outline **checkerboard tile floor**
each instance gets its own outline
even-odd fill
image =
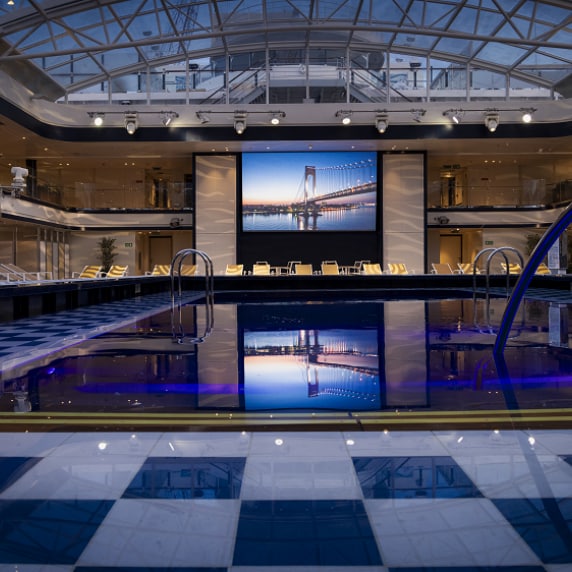
[[[0,433],[0,571],[156,571],[383,572],[570,572],[572,568],[572,430],[529,431],[404,432],[388,433],[305,432],[57,433]]]

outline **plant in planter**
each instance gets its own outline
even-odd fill
[[[116,239],[108,237],[103,237],[98,243],[99,251],[99,259],[103,267],[103,272],[108,272],[111,266],[112,266],[117,255],[115,243]]]

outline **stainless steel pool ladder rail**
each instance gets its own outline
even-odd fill
[[[187,341],[191,343],[202,343],[210,334],[214,325],[214,267],[211,259],[205,252],[195,249],[190,248],[181,250],[174,255],[170,268],[171,290],[171,321],[173,338],[181,344]],[[190,255],[198,256],[204,261],[205,275],[205,327],[202,335],[189,338],[185,337],[182,314],[182,282],[181,275],[183,260]],[[176,323],[175,317],[176,315],[178,323]]]
[[[526,291],[540,264],[544,259],[552,246],[572,221],[572,203],[571,201],[559,216],[546,231],[539,241],[531,254],[527,263],[522,270],[509,299],[502,318],[500,327],[493,350],[493,354],[500,359],[503,355],[507,340],[510,333],[515,316],[519,306]]]
[[[479,258],[486,253],[490,253],[486,260],[485,269],[486,286],[485,287],[485,295],[486,311],[485,309],[487,333],[495,334],[490,322],[490,273],[491,263],[493,259],[497,254],[501,254],[504,258],[506,269],[506,293],[509,297],[510,279],[509,259],[506,253],[509,252],[516,254],[519,259],[521,267],[524,265],[522,254],[515,248],[507,246],[501,247],[489,247],[481,250],[475,257],[473,261],[473,300],[476,305],[476,298],[477,286],[476,282],[477,266]],[[477,312],[474,310],[474,325],[479,328],[477,321]]]

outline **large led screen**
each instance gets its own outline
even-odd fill
[[[376,231],[377,191],[377,154],[373,152],[308,152],[289,153],[243,153],[241,189],[242,195],[242,231]]]

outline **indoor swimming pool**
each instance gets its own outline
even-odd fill
[[[394,300],[229,301],[215,305],[212,324],[203,304],[183,306],[184,340],[171,318],[168,296],[158,295],[18,321],[0,326],[2,379],[0,422],[0,570],[26,572],[512,572],[570,572],[572,565],[572,424],[570,420],[570,355],[568,329],[570,306],[562,301],[527,300],[514,325],[504,362],[506,370],[500,378],[490,349],[505,299],[473,301],[470,297]]]
[[[165,301],[154,311],[148,308],[138,318],[129,310],[114,323],[112,319],[79,340],[64,336],[61,349],[54,342],[48,351],[39,351],[29,328],[25,329],[30,345],[21,345],[3,358],[1,409],[4,413],[83,414],[153,415],[218,414],[290,414],[301,418],[329,413],[332,419],[359,418],[364,422],[378,415],[401,422],[461,411],[478,422],[482,412],[540,411],[554,417],[572,406],[572,358],[568,329],[572,305],[559,302],[529,299],[524,302],[515,321],[501,365],[491,352],[507,298],[477,299],[469,296],[452,298],[366,299],[247,300],[218,302],[211,309],[203,303],[185,303],[177,314]],[[58,317],[38,317],[44,329]],[[77,312],[88,315],[89,308]]]

